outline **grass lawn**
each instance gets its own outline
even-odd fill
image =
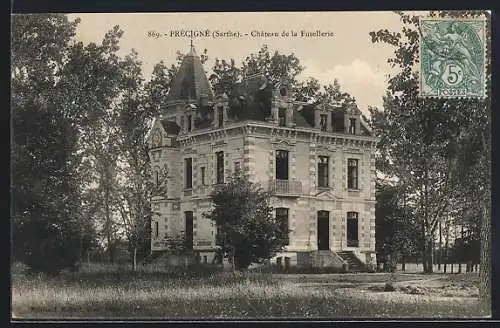
[[[230,274],[218,273],[205,277],[197,277],[171,274],[154,269],[133,273],[119,267],[97,270],[85,267],[79,273],[66,273],[54,278],[37,275],[28,275],[19,270],[12,270],[12,311],[19,318],[155,318],[159,319],[250,318],[382,318],[425,317],[458,318],[486,317],[490,311],[481,308],[475,293],[477,275],[448,275],[362,274],[296,275],[247,274],[234,277]],[[395,291],[387,292],[380,289],[390,280]],[[454,294],[455,289],[463,292]]]

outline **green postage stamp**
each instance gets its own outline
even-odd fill
[[[460,98],[464,97],[475,98],[485,98],[486,58],[486,21],[484,17],[469,19],[439,18],[420,18],[419,23],[420,34],[419,71],[419,97]]]

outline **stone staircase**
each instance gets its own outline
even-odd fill
[[[316,251],[311,254],[311,263],[313,267],[318,268],[324,268],[335,267],[342,268],[342,259],[333,252],[328,250],[319,250],[321,251]]]
[[[351,272],[364,272],[366,268],[365,267],[364,263],[359,259],[356,256],[352,251],[340,251],[342,252],[337,252],[337,256],[338,254],[348,265],[348,271]]]

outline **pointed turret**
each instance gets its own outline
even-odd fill
[[[194,47],[191,42],[190,51],[183,59],[167,96],[167,101],[193,101],[191,102],[199,101],[203,98],[209,101],[213,101],[213,94],[212,89],[204,70],[200,58],[196,53]]]

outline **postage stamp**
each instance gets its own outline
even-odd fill
[[[486,41],[486,20],[481,17],[470,19],[436,18],[420,18],[419,23],[420,36],[419,69],[419,97],[460,98],[464,97],[481,98],[485,97],[485,83],[486,71],[485,67]]]

